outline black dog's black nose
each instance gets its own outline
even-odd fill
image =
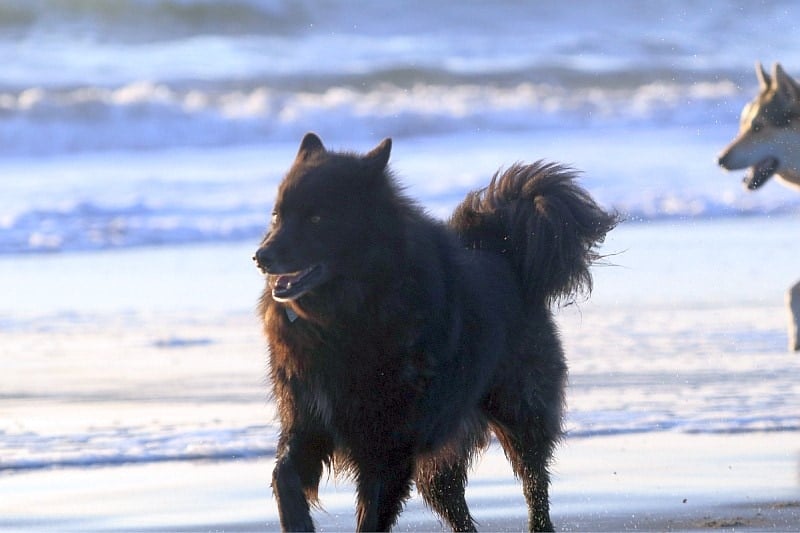
[[[262,247],[257,250],[254,255],[253,258],[259,268],[263,271],[267,271],[273,262],[271,255],[266,248]]]

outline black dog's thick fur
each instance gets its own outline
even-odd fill
[[[494,177],[487,188],[469,194],[446,225],[432,219],[400,191],[387,167],[392,142],[386,140],[365,156],[327,151],[317,136],[308,133],[278,193],[272,225],[255,258],[269,279],[260,306],[270,347],[271,378],[281,424],[273,486],[284,530],[312,530],[310,506],[318,503],[317,490],[324,466],[352,475],[357,486],[357,529],[386,531],[395,523],[414,481],[424,501],[456,531],[476,528],[463,495],[471,459],[487,445],[490,430],[495,434],[523,485],[531,530],[549,530],[548,465],[560,435],[567,367],[550,307],[553,302],[591,288],[590,264],[598,258],[595,247],[616,223],[616,217],[603,211],[574,180],[574,172],[554,164],[515,165]]]

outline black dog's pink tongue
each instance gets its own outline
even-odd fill
[[[272,288],[280,291],[284,291],[290,289],[293,283],[303,276],[303,272],[297,272],[299,273],[287,274],[275,275],[273,279]]]
[[[744,179],[745,186],[750,190],[755,190],[759,188],[771,177],[775,174],[779,164],[778,160],[774,157],[768,157],[758,162],[755,166],[748,169]]]

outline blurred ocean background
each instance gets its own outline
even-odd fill
[[[316,130],[331,147],[365,150],[387,135],[396,139],[395,166],[428,208],[444,215],[467,188],[481,186],[496,167],[519,160],[558,159],[587,171],[587,184],[603,201],[637,221],[668,217],[710,217],[797,212],[800,199],[772,186],[757,194],[743,195],[736,178],[716,170],[713,157],[735,133],[741,106],[755,94],[754,62],[781,61],[789,73],[800,74],[800,48],[797,44],[798,8],[792,1],[694,3],[621,1],[581,3],[511,1],[460,3],[414,0],[398,5],[346,0],[3,0],[0,11],[0,255],[256,239],[264,229],[275,188],[304,132]]]
[[[572,373],[568,429],[574,437],[646,431],[715,432],[799,430],[797,360],[786,354],[781,292],[800,274],[796,240],[800,227],[800,195],[772,182],[756,193],[745,192],[739,175],[718,169],[715,155],[733,138],[742,106],[756,94],[755,62],[781,62],[789,74],[800,76],[800,4],[794,1],[642,2],[476,1],[226,0],[2,0],[0,8],[0,472],[158,461],[261,457],[273,453],[276,432],[265,382],[266,349],[253,313],[262,282],[249,259],[267,225],[275,191],[305,131],[317,131],[330,148],[366,151],[386,136],[395,139],[392,164],[410,194],[435,215],[445,217],[468,190],[483,186],[496,168],[521,160],[553,159],[583,170],[583,183],[606,207],[619,210],[627,220],[607,243],[617,268],[598,268],[595,296],[605,307],[595,312],[591,302],[563,319]]]

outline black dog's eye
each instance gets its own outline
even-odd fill
[[[271,224],[273,225],[277,224],[279,217],[277,212],[272,212],[271,217]]]
[[[757,123],[755,122],[753,123],[752,124],[752,131],[755,133],[759,132],[762,128],[763,127],[761,123]]]
[[[318,224],[320,222],[321,218],[320,216],[315,214],[309,217],[310,222],[314,224]]]

